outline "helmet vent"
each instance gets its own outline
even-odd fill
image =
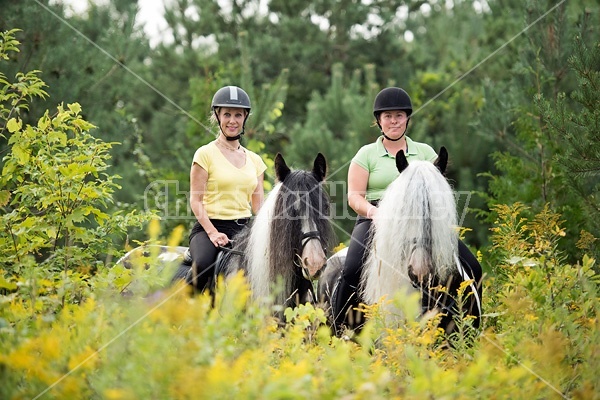
[[[237,87],[233,86],[229,86],[230,98],[232,101],[236,101],[238,100],[238,96]]]

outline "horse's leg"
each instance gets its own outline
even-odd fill
[[[466,274],[468,279],[474,279],[473,283],[469,288],[470,295],[465,310],[467,314],[476,317],[474,321],[474,327],[478,329],[481,325],[482,303],[481,305],[482,297],[483,271],[481,266],[477,259],[464,243],[460,239],[458,248],[460,264]]]
[[[293,294],[293,298],[288,299],[288,305],[291,307],[295,307],[301,304],[309,303],[314,305],[316,302],[316,297],[312,283],[312,282],[306,279],[300,274],[296,274],[295,279],[297,283],[293,286],[297,288],[297,292]]]

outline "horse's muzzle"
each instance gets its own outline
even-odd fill
[[[311,271],[309,267],[305,266],[306,264],[303,262],[300,267],[301,268],[303,277],[308,280],[318,280],[323,270],[326,265],[326,259],[323,261],[325,261],[321,267],[316,269],[316,271],[312,272]]]

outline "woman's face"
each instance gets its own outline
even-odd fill
[[[404,133],[406,129],[408,119],[406,111],[401,110],[382,111],[379,117],[379,122],[381,126],[382,131],[389,137],[393,139],[401,137]]]
[[[242,131],[245,118],[247,114],[247,110],[241,108],[237,108],[221,107],[218,112],[220,124],[221,132],[225,135],[231,137],[237,136]]]

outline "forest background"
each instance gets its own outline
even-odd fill
[[[41,395],[122,398],[174,395],[192,375],[206,380],[206,395],[221,393],[229,377],[240,392],[266,398],[264,390],[274,390],[272,398],[367,396],[374,390],[386,399],[393,393],[415,398],[463,395],[514,397],[513,389],[532,398],[593,398],[598,395],[596,375],[599,349],[597,264],[599,228],[600,114],[600,1],[398,1],[302,0],[242,1],[177,0],[167,3],[165,16],[174,40],[154,45],[136,21],[138,6],[135,0],[90,3],[85,14],[72,14],[60,2],[0,0],[1,63],[0,144],[1,270],[0,373],[6,383],[0,397]],[[194,220],[187,203],[189,163],[195,149],[213,139],[216,131],[208,122],[211,96],[220,86],[234,84],[247,89],[254,105],[243,145],[261,154],[268,166],[266,190],[273,184],[272,160],[278,151],[296,168],[308,167],[319,150],[329,162],[328,188],[335,207],[333,220],[341,243],[346,241],[354,219],[344,196],[348,163],[359,147],[376,139],[371,103],[378,90],[391,84],[406,88],[415,104],[409,134],[415,140],[449,148],[449,176],[464,214],[465,242],[476,252],[486,271],[484,333],[473,348],[460,341],[451,357],[439,351],[436,331],[415,324],[389,333],[372,354],[369,329],[362,341],[364,353],[312,329],[323,321],[319,311],[301,308],[289,314],[288,335],[275,336],[273,326],[261,326],[264,310],[243,313],[231,301],[232,314],[211,314],[207,299],[179,299],[145,320],[147,303],[131,301],[125,308],[113,293],[127,294],[138,300],[159,280],[148,270],[126,271],[114,266],[114,259],[139,242],[183,244]],[[97,345],[123,336],[123,343],[108,348]],[[155,379],[149,384],[135,373],[142,370]],[[106,349],[110,356],[85,363]],[[127,334],[142,319],[143,329]],[[154,371],[150,356],[162,360]],[[445,380],[464,385],[440,385]],[[314,355],[322,364],[309,363]]]
[[[579,169],[567,163],[587,158],[583,155],[572,156],[569,132],[559,132],[544,117],[541,102],[548,102],[554,115],[559,100],[568,112],[577,112],[584,106],[570,97],[578,87],[577,73],[567,63],[576,51],[576,36],[587,46],[595,46],[598,34],[597,5],[583,1],[553,2],[391,1],[362,2],[342,1],[270,1],[266,6],[257,1],[234,1],[226,8],[211,0],[181,0],[165,3],[165,17],[173,39],[150,47],[148,35],[136,21],[139,9],[136,1],[121,0],[89,5],[85,14],[72,14],[59,2],[29,1],[21,2],[3,1],[0,23],[3,30],[18,28],[22,49],[5,74],[12,77],[17,71],[39,70],[48,87],[48,99],[33,101],[23,121],[34,121],[53,104],[79,102],[86,120],[98,127],[93,134],[105,142],[119,142],[111,150],[110,172],[120,176],[115,197],[118,209],[157,209],[167,231],[183,223],[188,229],[195,221],[187,205],[189,164],[195,149],[213,139],[216,129],[208,123],[211,96],[220,86],[232,84],[246,88],[254,104],[244,144],[263,155],[268,165],[278,151],[295,167],[307,167],[318,150],[326,156],[329,164],[329,190],[335,207],[333,216],[340,241],[346,241],[355,217],[345,198],[347,164],[359,147],[374,140],[379,133],[373,125],[372,102],[377,91],[390,84],[404,87],[411,95],[415,110],[408,135],[435,147],[446,146],[451,156],[450,179],[457,192],[463,226],[472,230],[464,240],[475,249],[489,244],[490,205],[521,201],[539,210],[547,203],[564,216],[574,241],[567,243],[573,250],[582,230],[598,236],[596,181],[573,184],[572,179]],[[130,232],[133,238],[144,239],[137,232]],[[266,178],[272,182],[271,169]]]

